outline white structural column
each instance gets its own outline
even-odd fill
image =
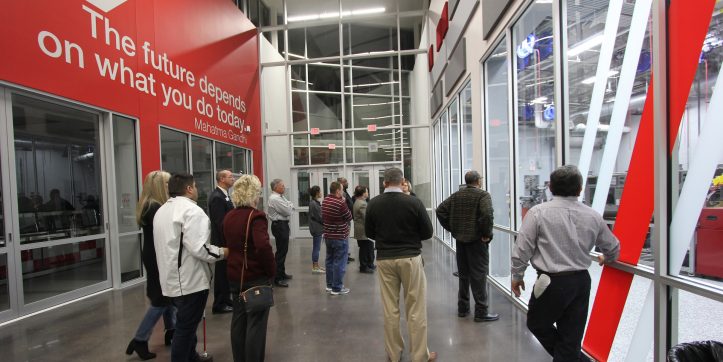
[[[622,8],[623,0],[611,0],[608,9],[605,26],[603,33],[603,40],[598,60],[595,81],[591,97],[590,104],[578,167],[583,177],[583,183],[582,188],[584,191],[590,168],[596,135],[598,128],[600,116],[604,99],[605,91],[610,70],[610,66],[616,39],[618,26]]]
[[[632,20],[620,76],[610,124],[606,141],[592,205],[598,213],[603,214],[615,165],[617,158],[622,134],[629,107],[632,90],[647,26],[653,0],[637,0],[635,4]]]
[[[689,169],[679,197],[672,216],[670,229],[669,266],[671,275],[678,275],[691,240],[694,234],[695,228],[711,182],[715,174],[719,157],[723,152],[723,142],[720,142],[720,136],[723,132],[723,123],[718,119],[723,112],[723,72],[719,72],[710,102],[710,107],[702,126],[700,137],[690,157]],[[639,321],[626,360],[630,362],[646,360],[653,338],[653,312],[654,296],[652,292],[647,295]]]

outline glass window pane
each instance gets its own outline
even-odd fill
[[[517,186],[518,199],[515,204],[522,210],[518,215],[518,224],[528,209],[535,205],[548,200],[547,187],[549,176],[555,165],[555,157],[554,70],[552,18],[552,4],[535,2],[526,11],[513,27],[513,44],[520,50],[515,52],[515,89],[517,117],[516,124],[516,146],[518,157],[517,169],[519,174]]]
[[[308,118],[308,93],[296,91],[291,91],[292,111],[292,121],[293,131],[309,131]]]
[[[162,169],[172,174],[175,173],[189,173],[188,156],[188,135],[180,132],[164,128],[161,128],[161,159]]]
[[[308,84],[309,90],[315,91],[336,92],[340,92],[341,82],[341,67],[338,62],[322,63],[316,63],[308,64]]]
[[[720,22],[720,14],[723,9],[723,3],[716,2],[713,15],[703,44],[700,44],[702,51],[679,130],[678,137],[671,161],[679,165],[671,165],[670,187],[675,191],[673,205],[677,209],[677,202],[696,200],[694,206],[685,208],[682,215],[673,213],[673,224],[684,225],[679,228],[692,231],[692,233],[677,238],[671,235],[669,249],[671,273],[713,286],[723,291],[723,284],[719,282],[723,276],[723,264],[720,259],[723,254],[722,240],[723,232],[723,176],[723,155],[715,148],[708,148],[709,143],[703,141],[705,128],[710,126],[709,122],[719,122],[719,118],[709,114],[716,101],[712,96],[716,79],[723,68],[723,50],[719,43],[723,26]],[[708,160],[705,167],[693,169],[697,157],[703,157]],[[697,183],[696,187],[688,187],[684,195],[683,186],[689,182]],[[650,252],[644,248],[642,256]],[[681,292],[681,304],[683,301],[683,292]]]
[[[239,171],[234,168],[233,159],[232,154],[233,156],[234,147],[230,145],[222,143],[216,142],[215,147],[216,171],[225,169],[232,170],[233,173]]]
[[[121,281],[124,282],[141,277],[142,275],[142,260],[140,255],[142,234],[135,234],[133,235],[119,236],[120,263],[121,265]]]
[[[471,83],[468,83],[460,94],[460,107],[462,127],[462,176],[468,171],[472,170],[473,164],[473,139],[472,114]]]
[[[394,105],[399,103],[398,98],[392,97],[376,97],[355,95],[345,97],[347,105],[347,117],[352,120],[352,124],[348,127],[357,128],[365,128],[369,125],[374,124],[378,127],[390,126],[395,124],[394,120],[396,113]]]
[[[485,106],[485,115],[487,155],[487,189],[491,195],[493,204],[495,224],[511,227],[510,186],[511,179],[510,170],[510,139],[508,106],[495,107],[491,105],[509,105],[508,86],[508,68],[506,42],[504,38],[484,64],[484,73],[486,101]]]
[[[298,213],[299,217],[299,227],[304,228],[308,228],[309,226],[309,213],[307,212],[300,212]]]
[[[435,170],[434,174],[435,180],[435,204],[440,204],[444,199],[442,196],[442,156],[441,158],[442,150],[441,119],[438,119],[434,127],[434,160]],[[443,229],[437,221],[436,235],[441,241],[443,238]]]
[[[678,340],[673,342],[673,344],[688,342],[711,340],[718,341],[723,341],[723,329],[719,327],[723,324],[723,303],[681,290],[675,289],[678,294],[677,315],[671,316],[677,320],[678,330],[677,332]],[[723,284],[718,282],[719,285]]]
[[[192,172],[198,191],[198,206],[207,211],[208,198],[215,185],[215,173],[212,162],[212,152],[213,146],[211,140],[195,136],[192,136],[191,144],[192,146],[192,154],[193,168]]]
[[[449,107],[450,139],[451,172],[451,190],[450,194],[458,189],[459,184],[463,183],[463,176],[461,173],[460,150],[460,142],[459,138],[461,129],[459,119],[458,99],[457,101],[456,97]]]
[[[396,17],[380,17],[378,18],[367,18],[348,23],[342,24],[344,39],[343,37],[344,54],[357,54],[383,51],[398,50]]]
[[[392,57],[384,57],[382,58],[377,58],[356,60],[352,60],[352,67],[348,68],[346,77],[350,80],[345,85],[345,92],[359,94],[389,95],[398,94],[399,90],[398,85],[398,81],[393,79],[393,75],[397,72],[393,64]]]
[[[335,149],[331,149],[319,147],[311,147],[310,150],[311,165],[326,164],[333,164],[342,163],[343,157],[343,148],[339,147]]]
[[[16,178],[17,182],[20,235],[21,244],[103,233],[105,228],[102,222],[103,211],[100,166],[99,120],[97,114],[65,107],[44,101],[18,95],[12,95],[15,146]]]
[[[113,122],[115,171],[118,212],[118,225],[120,233],[135,231],[139,230],[135,217],[135,212],[136,206],[139,196],[138,188],[139,180],[137,170],[137,153],[135,127],[135,121],[127,118],[114,115]],[[99,213],[95,209],[95,205],[98,203],[93,200],[88,200],[85,206],[85,210],[94,210],[87,216],[92,216],[97,223],[101,222]],[[140,261],[140,249],[138,249],[138,257]]]
[[[308,207],[310,202],[309,188],[311,187],[310,178],[310,173],[306,171],[299,171],[297,175],[298,194],[299,199],[297,205],[300,207]]]
[[[289,52],[288,56],[289,60],[307,59],[306,54],[306,28],[300,28],[298,29],[290,29],[287,31],[288,37],[288,44]]]
[[[27,261],[22,263],[22,274],[24,298],[25,304],[27,304],[75,290],[107,280],[106,244],[104,239],[99,239],[46,247],[22,251],[22,260]]]
[[[10,308],[10,302],[8,276],[8,265],[7,254],[0,254],[0,311],[6,310]]]
[[[231,169],[234,173],[247,174],[253,174],[251,158],[251,151],[243,148],[235,147],[233,149],[233,168]]]
[[[327,147],[331,144],[339,148],[343,146],[342,132],[329,132],[327,133],[321,133],[317,135],[310,135],[311,146],[320,146]]]
[[[342,112],[341,110],[342,106],[341,95],[337,94],[309,93],[309,101],[310,127],[324,130],[331,129],[342,129]]]
[[[308,89],[307,80],[306,67],[305,63],[300,65],[291,65],[291,89],[306,90]]]
[[[294,147],[293,150],[294,165],[309,165],[309,148],[307,147]]]
[[[334,24],[318,26],[306,28],[288,29],[289,42],[289,60],[308,59],[339,56],[339,26],[335,22]]]
[[[423,16],[413,16],[411,17],[400,17],[399,22],[400,26],[399,31],[400,50],[418,49],[420,45],[420,35],[422,32]]]

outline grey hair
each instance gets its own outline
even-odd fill
[[[403,178],[403,173],[401,169],[394,167],[392,168],[386,169],[384,172],[384,182],[385,182],[391,185],[399,185],[402,183],[404,176]]]
[[[283,182],[283,180],[276,178],[278,179],[273,179],[270,184],[271,190],[273,191],[275,189],[276,185],[282,182]]]
[[[465,183],[468,185],[473,185],[477,183],[477,182],[481,180],[481,176],[477,171],[471,170],[472,171],[468,171],[465,175]]]
[[[550,176],[550,189],[553,195],[558,196],[579,196],[582,186],[583,179],[579,169],[574,165],[566,165],[559,167],[552,172]]]

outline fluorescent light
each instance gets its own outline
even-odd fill
[[[373,83],[362,84],[348,85],[344,87],[346,88],[365,87],[379,86],[382,85],[389,84],[393,84],[400,83],[397,81],[393,81],[389,82],[385,82]]]
[[[388,116],[370,117],[362,117],[361,120],[375,120],[389,118],[393,118],[399,116],[399,115],[394,116],[392,115],[388,115]]]
[[[389,104],[395,104],[400,102],[398,101],[394,101],[390,102],[375,103],[363,104],[356,104],[352,105],[355,107],[370,106],[386,105]]]
[[[312,14],[293,16],[288,17],[287,20],[289,22],[312,21],[313,20],[335,18],[340,17],[344,17],[364,15],[382,13],[384,13],[386,9],[383,7],[378,7],[374,8],[370,8],[360,9],[349,11],[344,11],[340,14],[339,12],[325,12],[318,14]]]
[[[552,2],[552,0],[536,0],[535,3],[536,4],[551,4]]]
[[[598,34],[591,37],[583,41],[576,44],[573,48],[569,49],[568,54],[569,58],[570,57],[576,56],[590,49],[602,44],[604,37],[602,33],[598,33]]]
[[[547,97],[545,96],[541,96],[531,101],[531,103],[536,104],[543,104],[546,100],[547,102]]]
[[[595,82],[596,78],[595,76],[594,76],[581,81],[582,84],[592,84]],[[607,77],[608,78],[618,74],[618,71],[612,70],[608,72]]]

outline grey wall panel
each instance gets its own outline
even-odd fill
[[[466,42],[464,37],[457,47],[451,55],[444,73],[444,82],[446,86],[446,95],[449,96],[456,84],[466,72]]]
[[[514,0],[482,0],[482,13],[483,19],[482,23],[483,31],[483,38],[487,39],[490,34],[504,14],[505,11]]]
[[[451,53],[458,44],[460,40],[464,35],[464,30],[471,19],[477,7],[479,0],[460,0],[453,20],[449,21],[449,29],[446,36],[445,41],[449,50],[448,53]]]
[[[435,58],[433,67],[431,73],[431,84],[437,83],[442,75],[447,62],[447,42],[445,41],[437,53]],[[435,45],[436,43],[436,37],[435,39]]]
[[[431,94],[430,101],[430,116],[434,116],[437,111],[439,110],[442,105],[443,99],[443,81],[440,80],[434,87]]]

